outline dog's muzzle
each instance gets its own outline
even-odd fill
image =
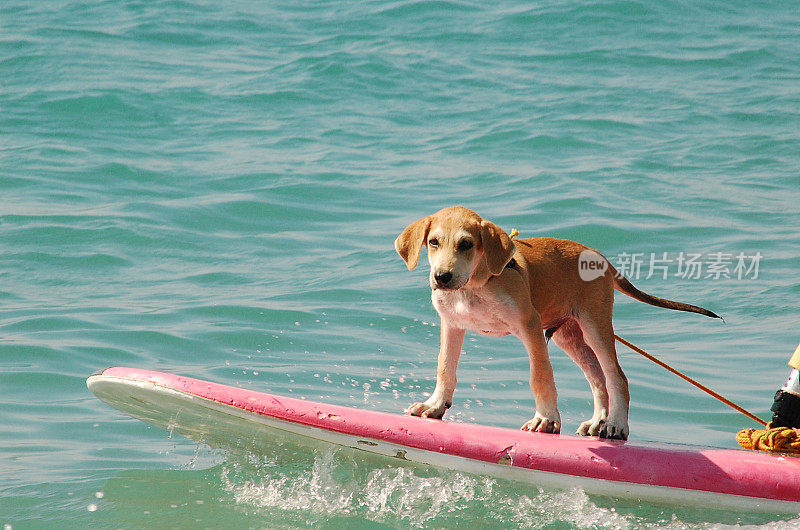
[[[436,283],[436,288],[442,288],[447,289],[449,285],[453,278],[453,273],[449,272],[443,272],[434,274],[434,279]]]

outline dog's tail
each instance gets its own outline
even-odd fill
[[[676,310],[696,313],[714,318],[724,319],[712,311],[693,305],[669,300],[653,296],[637,289],[630,281],[620,274],[609,263],[609,268],[612,275],[614,287],[621,292],[639,301],[655,306]]]

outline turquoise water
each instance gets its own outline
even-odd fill
[[[5,0],[0,8],[0,522],[14,527],[427,527],[686,528],[747,524],[790,529],[800,521],[783,516],[722,513],[591,497],[580,490],[554,492],[426,468],[402,468],[342,451],[318,452],[276,446],[274,454],[244,455],[213,451],[128,418],[93,398],[84,379],[97,369],[119,364],[161,370],[287,395],[396,412],[433,389],[439,330],[426,285],[427,265],[409,273],[392,248],[393,239],[408,223],[447,205],[465,204],[509,230],[578,240],[601,250],[618,265],[642,262],[628,274],[646,292],[709,307],[727,322],[653,308],[619,296],[615,314],[616,331],[765,418],[774,392],[787,375],[786,359],[798,344],[800,148],[800,12],[790,3],[621,1],[565,2],[331,1],[270,2]],[[734,433],[750,422],[621,346],[620,360],[632,384],[631,431],[635,439],[735,447]],[[526,356],[518,340],[467,336],[451,420],[518,427],[532,415]],[[590,394],[578,369],[551,344],[565,432],[590,415]],[[698,279],[682,260],[692,257],[703,266]]]

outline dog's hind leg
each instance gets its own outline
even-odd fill
[[[560,326],[552,336],[555,343],[570,356],[573,361],[580,367],[590,387],[593,398],[593,415],[589,420],[582,422],[577,430],[577,434],[585,436],[598,436],[607,418],[609,401],[603,371],[595,353],[585,342],[579,324],[573,319],[569,319]]]
[[[599,306],[590,308],[590,313],[581,312],[577,318],[585,342],[594,352],[603,372],[609,401],[608,406],[608,417],[598,433],[600,437],[606,438],[627,439],[629,431],[628,420],[629,401],[630,399],[628,382],[617,360],[614,335],[611,317],[611,308]]]

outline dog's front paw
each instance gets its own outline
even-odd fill
[[[629,432],[629,429],[627,421],[615,421],[607,420],[600,428],[598,434],[600,438],[627,440]]]
[[[523,425],[520,429],[526,431],[552,433],[556,434],[560,432],[561,423],[560,414],[556,411],[547,415],[543,415],[537,411],[534,417]]]
[[[452,405],[448,402],[442,401],[429,401],[415,403],[409,406],[404,412],[408,415],[438,419],[442,418],[445,412]]]

